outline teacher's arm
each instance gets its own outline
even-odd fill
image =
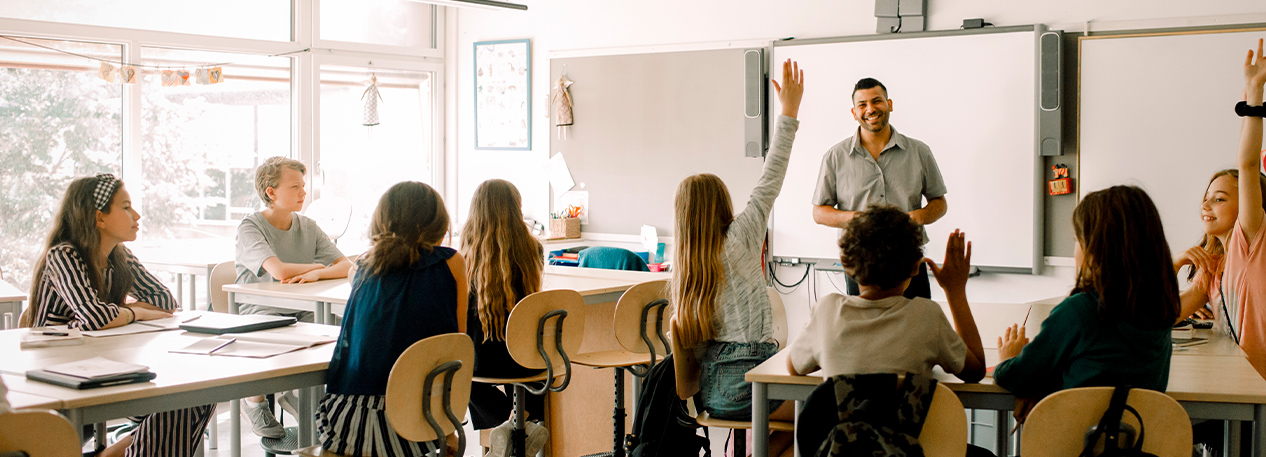
[[[915,222],[920,225],[928,225],[937,221],[945,215],[947,211],[947,202],[945,197],[941,196],[933,199],[929,199],[926,206],[920,209],[914,210],[908,213]]]
[[[813,219],[815,223],[822,225],[839,228],[846,228],[847,224],[856,216],[857,211],[847,211],[839,210],[829,205],[815,205],[813,212]]]

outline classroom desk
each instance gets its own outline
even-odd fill
[[[325,383],[325,374],[334,346],[329,344],[263,359],[207,356],[169,353],[169,349],[183,347],[209,336],[178,331],[170,331],[87,339],[84,345],[20,350],[18,343],[22,330],[0,331],[0,357],[6,385],[13,392],[58,400],[61,404],[54,406],[80,430],[83,424],[101,423],[112,419],[233,400],[231,415],[233,427],[230,446],[231,456],[240,456],[240,418],[235,399],[300,388],[300,416],[312,417],[320,386]],[[85,390],[77,390],[26,380],[25,371],[96,356],[101,356],[114,360],[148,365],[159,376],[152,382]],[[337,328],[308,324],[299,325],[266,331],[336,335]],[[300,420],[300,444],[309,445],[315,442],[314,422]]]
[[[1243,421],[1253,422],[1252,455],[1263,455],[1263,439],[1266,435],[1266,383],[1243,356],[1198,355],[1174,355],[1171,360],[1170,377],[1167,394],[1180,402],[1192,419]],[[747,373],[745,379],[753,384],[753,451],[755,457],[764,457],[767,452],[768,422],[767,399],[796,400],[800,404],[824,378],[817,372],[804,376],[789,375],[786,368],[787,351],[783,350]],[[965,408],[996,410],[1001,415],[1014,408],[1014,395],[994,384],[992,377],[987,377],[979,383],[971,384],[964,383],[937,369],[937,379],[955,391]],[[996,350],[986,349],[987,363],[994,366],[997,362]],[[1006,427],[1000,427],[999,437],[1006,438]],[[1005,455],[1005,439],[998,443]]]
[[[7,313],[12,313],[12,326],[16,327],[23,309],[23,302],[27,300],[27,294],[23,291],[5,281],[0,278],[0,317]],[[0,321],[0,327],[4,323]],[[0,328],[1,331],[6,328]]]
[[[15,392],[9,391],[7,397],[7,399],[14,410],[31,409],[59,409],[63,403],[60,399],[53,398],[19,392]],[[4,378],[6,385],[11,382],[9,379],[10,375],[0,375],[0,378]]]
[[[213,268],[223,262],[233,260],[233,250],[174,246],[162,248],[138,248],[132,252],[148,270],[155,271],[163,271],[173,273],[176,277],[176,296],[186,310],[195,310],[197,302],[197,277],[203,276],[208,285],[206,299],[208,309],[212,301],[209,281]],[[184,285],[186,276],[189,281],[189,303],[184,303]]]

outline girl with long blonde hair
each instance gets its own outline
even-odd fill
[[[772,336],[772,309],[766,292],[761,255],[768,219],[774,201],[780,192],[798,123],[796,118],[803,91],[803,74],[790,59],[783,64],[783,84],[772,81],[782,108],[773,143],[766,158],[763,172],[743,211],[734,215],[728,190],[717,176],[705,173],[687,177],[678,187],[675,199],[675,260],[671,296],[674,307],[672,328],[678,395],[684,399],[701,392],[705,409],[714,417],[732,420],[751,420],[750,384],[743,380],[742,374],[778,351]],[[787,445],[786,440],[771,440],[771,454],[776,455]],[[792,408],[782,408],[770,416],[777,418],[791,417]]]
[[[523,219],[520,193],[511,182],[493,178],[480,184],[472,197],[469,214],[461,234],[461,249],[467,260],[467,273],[471,280],[468,309],[470,324],[467,331],[476,345],[475,376],[494,377],[527,377],[542,371],[524,368],[511,358],[506,348],[505,333],[506,320],[519,300],[540,290],[544,263],[541,244],[533,237]],[[488,384],[474,383],[471,390],[470,407],[474,429],[481,430],[503,424],[510,413],[511,401],[499,388]],[[524,405],[529,417],[543,418],[543,396],[528,395]],[[529,442],[538,425],[528,427]]]

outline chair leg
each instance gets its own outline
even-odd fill
[[[625,418],[624,397],[624,369],[620,367],[615,367],[614,391],[613,432],[614,441],[612,457],[624,457],[625,453],[624,445]]]
[[[526,388],[516,384],[513,388],[514,422],[511,434],[511,457],[526,457],[525,442],[526,435],[525,430],[524,416],[525,416],[524,404],[526,392]]]
[[[733,429],[734,449],[734,457],[746,457],[746,435],[745,430],[741,429]]]

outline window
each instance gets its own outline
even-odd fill
[[[73,178],[104,172],[120,174],[122,145],[122,92],[120,84],[107,82],[98,78],[95,62],[8,40],[0,40],[0,186],[4,196],[0,204],[0,266],[7,281],[23,289],[29,287],[30,275],[41,252],[65,189]],[[22,38],[26,42],[119,62],[123,48],[117,45]]]
[[[323,226],[329,235],[337,238],[340,249],[346,254],[363,253],[369,246],[368,231],[373,212],[382,194],[392,185],[407,180],[433,184],[434,171],[432,167],[434,74],[430,72],[374,69],[381,100],[378,104],[380,125],[364,127],[365,94],[371,70],[367,68],[321,66],[320,123],[320,195],[314,205],[325,199],[351,206],[350,222],[339,227]]]
[[[432,16],[432,6],[427,4],[404,0],[320,0],[320,38],[326,40],[396,46],[432,48],[431,26]]]
[[[233,62],[222,66],[224,81],[218,84],[163,87],[159,70],[143,70],[141,160],[144,181],[142,239],[147,246],[188,243],[209,239],[219,239],[231,245],[239,221],[261,205],[254,188],[254,168],[267,157],[291,155],[291,103],[290,58],[270,57],[146,47],[141,50],[145,65],[190,69],[210,63]]]
[[[3,17],[56,22],[151,30],[278,41],[291,41],[291,2],[286,0],[225,0],[202,2],[178,2],[157,0],[0,0],[0,10]]]

